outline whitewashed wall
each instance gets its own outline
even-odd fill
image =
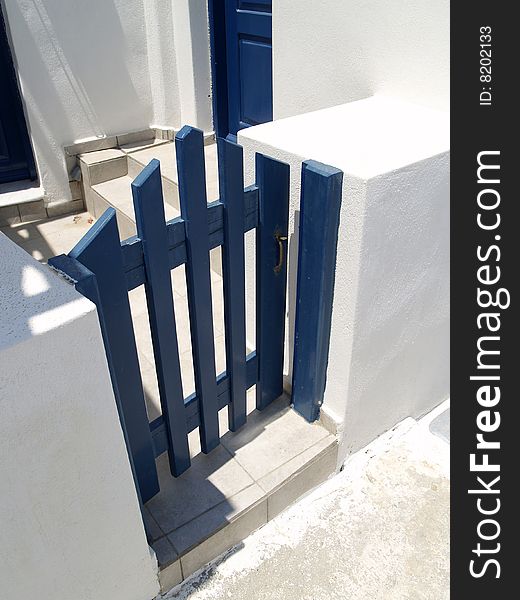
[[[212,127],[209,68],[209,40],[206,5],[202,0],[174,0],[167,2],[152,0],[20,0],[3,0],[4,7],[29,128],[41,182],[45,190],[47,203],[68,199],[69,193],[63,146],[79,141],[139,130],[153,125],[178,128],[186,121],[209,132]]]
[[[302,0],[296,4],[293,0],[276,0],[273,4],[273,69],[274,119],[281,118],[368,97],[376,93],[384,93],[436,108],[447,109],[449,102],[449,0],[443,0]]]
[[[340,436],[339,464],[348,456],[406,417],[419,417],[447,398],[449,391],[449,118],[445,113],[384,97],[376,97],[284,119],[240,131],[239,141],[245,149],[246,184],[254,182],[254,156],[258,151],[288,163],[292,171],[289,216],[288,309],[286,331],[286,386],[290,387],[294,333],[301,165],[303,160],[312,159],[337,167],[344,172],[327,381],[322,412],[329,424],[335,424]],[[254,242],[249,236],[246,249],[246,276],[248,288],[248,344],[254,349]]]
[[[0,233],[0,268],[2,275],[0,290],[0,480],[0,597],[6,599],[73,600],[151,600],[158,592],[156,565],[150,556],[111,385],[95,307],[68,284]]]

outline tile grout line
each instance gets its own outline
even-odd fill
[[[222,504],[229,501],[233,498],[258,484],[254,481],[231,496],[219,502],[188,521],[166,533],[164,531],[159,525],[154,517],[154,520],[163,534],[161,537],[156,539],[153,543],[171,535],[171,534],[195,521],[199,518],[205,515]],[[228,521],[205,538],[208,539],[226,526],[231,523],[244,513],[255,507],[266,498],[264,490],[259,486],[264,495],[259,499],[238,514],[232,521]],[[177,549],[172,541],[168,539],[180,559],[181,554]],[[182,553],[184,555],[196,546],[192,545]],[[151,511],[148,512],[153,516]]]
[[[224,522],[223,524],[213,531],[205,538],[201,541],[193,544],[181,553],[177,549],[171,540],[169,540],[178,555],[180,560],[197,547],[221,531],[226,527],[232,524],[244,515],[264,502],[266,503],[266,520],[264,524],[268,523],[268,517],[267,501],[268,497],[264,490],[259,486],[264,495],[239,513],[233,520]],[[238,494],[252,487],[253,485],[248,486],[236,494],[230,497],[230,499],[234,497]],[[171,535],[175,530],[166,535]],[[214,507],[219,506],[223,501]],[[196,519],[192,519],[190,522],[194,521]],[[205,511],[205,514],[210,511]]]
[[[266,494],[272,495],[282,487],[286,483],[290,482],[329,452],[334,449],[334,446],[337,445],[337,440],[335,440],[327,446],[310,460],[301,466],[282,482],[274,487],[271,491],[266,491]],[[261,489],[265,491],[261,484],[257,482]],[[313,447],[320,442],[316,442],[309,450]]]
[[[260,477],[260,479],[267,476],[276,471],[301,455],[311,449],[316,445],[324,440],[328,435],[333,435],[324,428],[320,424],[320,428],[324,429],[325,435],[315,442],[310,446],[290,458],[281,464],[277,467],[267,472]],[[236,456],[236,452],[233,456],[237,462],[256,483],[258,483],[258,481],[247,469],[240,461]],[[231,454],[231,451],[226,446],[226,448]],[[338,439],[334,436],[333,436],[336,441]],[[245,425],[247,427],[247,421]],[[292,408],[289,410],[293,410]]]

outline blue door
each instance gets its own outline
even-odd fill
[[[272,106],[272,0],[226,0],[226,35],[228,116],[228,133],[234,135],[240,129],[272,120],[273,113]]]
[[[35,179],[36,175],[35,166],[18,89],[4,22],[0,6],[0,155],[0,183],[28,179]]]

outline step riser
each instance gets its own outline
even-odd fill
[[[127,174],[127,161],[125,156],[89,165],[87,165],[84,161],[80,160],[80,164],[83,180],[92,186],[101,183],[123,176]]]
[[[180,211],[180,204],[177,184],[162,176],[162,183],[164,200],[170,205]],[[128,159],[128,176],[134,179],[138,176],[144,167],[142,164],[134,159],[129,154]]]
[[[89,206],[88,210],[95,218],[99,218],[108,208],[115,208],[118,227],[121,241],[135,235],[136,235],[136,226],[133,220],[119,209],[115,207],[105,198],[94,189],[90,189],[88,194],[89,200],[88,204]]]

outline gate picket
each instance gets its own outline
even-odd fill
[[[229,430],[235,431],[246,423],[246,347],[245,324],[245,268],[244,245],[244,201],[243,164],[242,147],[223,139],[218,139],[218,158],[220,198],[224,206],[224,243],[222,247],[222,261],[224,285],[224,300],[226,355],[226,369],[230,384],[230,403],[228,409]]]
[[[138,176],[132,184],[132,188],[138,235],[141,240],[147,277],[145,288],[162,413],[167,432],[170,469],[174,476],[180,475],[190,466],[190,462],[184,402],[176,327],[168,252],[168,244],[159,161],[154,159]]]
[[[115,210],[110,208],[103,214],[69,254],[71,258],[77,260],[95,275],[97,287],[97,299],[91,298],[96,304],[117,406],[138,490],[143,503],[155,495],[159,490],[159,486],[152,442],[148,421],[128,296]]]
[[[256,179],[259,190],[259,216],[256,243],[256,349],[259,363],[258,382],[256,388],[256,406],[261,411],[283,393],[283,372],[286,294],[288,216],[289,198],[289,165],[257,153],[256,158]]]
[[[300,245],[298,257],[297,292],[292,390],[293,408],[309,421],[317,420],[324,397],[332,312],[338,229],[339,225],[343,173],[339,170],[314,161],[305,161],[302,166],[300,213]]]
[[[201,425],[199,429],[202,452],[208,453],[220,444],[219,431],[214,339],[211,292],[209,242],[203,133],[197,129],[185,126],[180,130],[175,139],[178,172],[179,194],[182,218],[185,222],[187,262],[186,266],[188,299],[191,327],[191,336],[196,393],[199,399]]]

